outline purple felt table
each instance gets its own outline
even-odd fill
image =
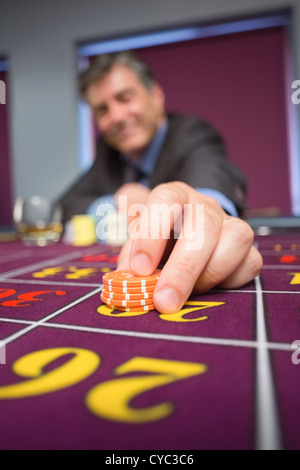
[[[0,243],[0,449],[66,449],[131,450],[288,449],[300,450],[300,365],[294,359],[300,358],[292,345],[298,339],[300,351],[300,238],[297,234],[257,237],[256,242],[264,258],[264,265],[261,276],[239,290],[223,291],[216,289],[200,296],[190,298],[179,314],[162,315],[156,311],[135,314],[113,311],[101,303],[100,296],[102,275],[116,267],[117,249],[101,245],[85,247],[71,247],[61,242],[44,248],[25,247],[19,242]]]

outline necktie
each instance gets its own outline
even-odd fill
[[[124,169],[124,183],[138,182],[144,175],[141,171],[132,165],[128,164],[127,163]]]

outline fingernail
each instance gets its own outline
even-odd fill
[[[158,303],[158,305],[163,312],[173,313],[179,311],[181,305],[180,303],[180,299],[178,294],[174,289],[166,287],[158,291],[155,295],[155,303]]]
[[[148,275],[152,274],[153,269],[151,260],[147,254],[142,252],[135,254],[130,263],[131,268],[135,273],[143,275]]]

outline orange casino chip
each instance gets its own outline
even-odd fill
[[[136,307],[123,307],[111,305],[108,305],[109,308],[113,310],[128,312],[141,312],[141,313],[150,311],[155,310],[155,306],[152,304],[150,305],[148,305]]]
[[[152,305],[153,303],[153,298],[149,299],[131,300],[126,300],[112,299],[105,297],[101,294],[101,300],[109,306],[113,305],[116,307],[142,307],[148,305]]]
[[[156,269],[152,275],[148,276],[136,276],[129,270],[118,271],[114,271],[107,273],[103,275],[103,281],[106,285],[114,287],[143,287],[151,285],[155,285],[158,281],[161,270]]]
[[[108,291],[104,288],[102,289],[102,293],[101,295],[106,298],[120,300],[128,300],[135,301],[133,300],[152,299],[153,297],[153,292],[151,293],[145,292],[135,293],[137,294],[126,293],[112,292]]]
[[[103,290],[104,288],[106,292],[111,292],[123,294],[133,294],[131,295],[147,293],[152,294],[153,294],[155,287],[156,284],[146,286],[142,287],[124,287],[112,286],[105,283],[103,285]]]

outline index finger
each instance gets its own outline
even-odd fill
[[[142,213],[138,224],[135,224],[134,230],[130,237],[132,240],[129,262],[130,267],[134,274],[141,276],[151,275],[158,265],[162,257],[168,241],[174,228],[182,213],[182,208],[188,200],[188,196],[185,190],[175,183],[167,184],[158,185],[151,193]]]

